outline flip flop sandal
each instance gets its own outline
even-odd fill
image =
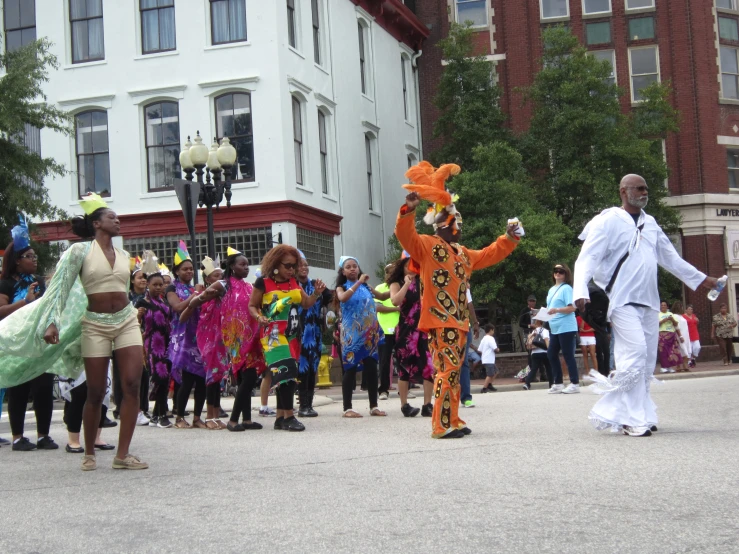
[[[209,429],[206,425],[202,420],[198,419],[198,420],[193,422],[192,427],[192,428],[197,429]]]
[[[363,416],[357,412],[352,409],[351,409],[344,411],[343,417],[346,418],[362,418]]]
[[[370,415],[372,416],[376,416],[383,417],[387,415],[386,412],[383,411],[376,407],[371,410]]]
[[[218,419],[214,420],[217,425],[219,430],[222,430],[227,428],[227,425],[220,420],[221,419]]]
[[[191,429],[191,425],[183,418],[179,418],[174,425],[175,428],[180,429]]]
[[[215,419],[206,419],[205,423],[205,427],[210,430],[218,430],[220,429]]]

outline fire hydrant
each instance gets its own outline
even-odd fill
[[[328,388],[332,386],[332,383],[330,377],[330,368],[333,361],[333,358],[328,355],[322,355],[318,368],[318,380],[316,384],[316,388]]]

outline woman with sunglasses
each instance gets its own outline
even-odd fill
[[[225,270],[222,274],[223,279],[214,282],[184,310],[180,317],[180,321],[186,321],[195,309],[202,307],[197,334],[197,340],[206,368],[206,379],[210,391],[216,385],[220,388],[220,383],[230,368],[239,383],[229,423],[224,427],[233,432],[262,429],[262,425],[251,420],[251,393],[259,376],[266,368],[259,338],[259,323],[249,314],[249,304],[253,291],[253,286],[245,281],[249,273],[249,260],[241,253],[229,247]],[[218,419],[214,408],[211,419]],[[212,260],[210,267],[204,262],[207,272],[212,266]],[[241,414],[243,423],[238,423]]]
[[[577,326],[577,321],[574,313],[576,309],[573,304],[572,273],[567,264],[556,264],[553,270],[553,277],[554,285],[550,288],[547,297],[548,314],[555,316],[549,321],[550,327],[550,340],[547,352],[552,370],[553,384],[549,390],[550,395],[561,393],[568,394],[579,393],[579,375],[575,357]],[[570,383],[566,388],[563,384],[563,374],[560,359],[560,351],[564,359],[569,373]]]
[[[296,431],[304,431],[304,425],[295,418],[293,408],[296,383],[299,373],[298,361],[300,357],[299,326],[291,324],[297,317],[296,311],[299,306],[305,309],[311,308],[321,296],[326,287],[322,280],[315,280],[314,293],[307,295],[295,278],[298,268],[299,252],[296,248],[286,245],[278,245],[266,254],[261,265],[262,276],[256,280],[249,304],[249,310],[252,317],[258,321],[262,328],[261,341],[267,366],[271,372],[272,382],[277,402],[277,410],[274,428],[279,430]]]
[[[44,373],[29,381],[7,389],[8,405],[8,413],[12,434],[12,451],[29,451],[39,449],[57,449],[58,445],[49,437],[49,432],[53,409],[53,392],[54,378],[52,374]],[[36,274],[38,258],[30,243],[25,221],[18,226],[14,227],[11,233],[13,240],[5,250],[0,278],[0,320],[40,298],[46,289],[44,278]],[[31,392],[33,396],[38,440],[34,443],[24,437],[24,424],[27,405]],[[8,443],[5,439],[0,439],[0,445]]]

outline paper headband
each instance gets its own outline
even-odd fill
[[[83,210],[86,215],[90,215],[98,209],[103,208],[108,208],[108,206],[102,198],[97,194],[92,192],[87,195],[79,200],[79,203]]]
[[[220,259],[218,255],[215,260],[214,260],[207,256],[202,261],[203,268],[202,272],[205,277],[207,277],[215,271],[221,269],[220,264]],[[229,251],[232,250],[229,246]]]
[[[175,266],[179,266],[182,263],[186,261],[192,261],[186,245],[185,241],[181,240],[180,239],[177,251],[174,256],[174,262]]]

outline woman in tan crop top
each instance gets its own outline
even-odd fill
[[[120,233],[120,223],[116,213],[109,209],[99,197],[81,201],[87,215],[71,219],[72,231],[79,236],[93,241],[74,244],[69,250],[77,250],[70,254],[82,259],[79,277],[87,299],[87,309],[81,323],[81,348],[88,390],[83,419],[85,453],[81,470],[93,470],[97,468],[94,445],[107,383],[109,362],[114,349],[120,374],[123,396],[120,412],[120,426],[118,448],[113,464],[113,469],[146,469],[148,465],[129,453],[129,447],[134,431],[139,410],[139,389],[142,371],[142,339],[136,312],[128,299],[129,263],[128,253],[113,246],[112,239]],[[60,340],[59,318],[53,318],[44,335],[44,340],[49,344],[57,344]]]

